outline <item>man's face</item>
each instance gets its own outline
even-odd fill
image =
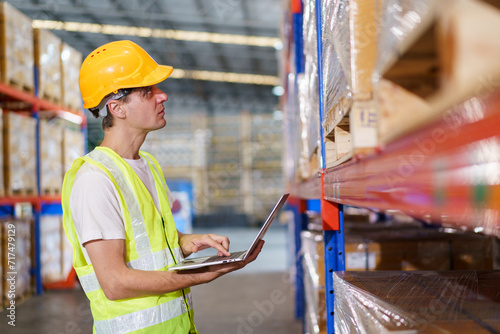
[[[126,115],[129,125],[135,128],[151,131],[163,128],[167,124],[164,118],[165,110],[163,103],[168,100],[168,96],[155,85],[152,85],[145,93],[138,90],[133,91],[128,97],[128,101],[121,106],[126,110],[127,114]]]

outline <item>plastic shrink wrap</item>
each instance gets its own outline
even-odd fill
[[[337,272],[333,274],[335,297],[335,333],[487,333],[497,333],[500,329],[500,271],[450,271],[434,272],[430,271],[416,272]]]
[[[13,298],[18,299],[23,297],[30,293],[32,288],[31,265],[32,267],[32,220],[28,219],[18,219],[16,220],[5,220],[0,223],[2,231],[2,265],[4,269],[2,282],[3,282],[4,303],[8,303]],[[9,237],[16,239],[9,241]],[[9,279],[15,276],[15,280]]]
[[[62,40],[50,31],[43,29],[34,29],[35,51],[35,63],[38,69],[38,97],[59,103],[61,101],[61,54],[60,56]]]
[[[37,188],[36,167],[36,120],[30,117],[12,112],[4,112],[3,116],[4,128],[4,161],[6,174],[6,188],[8,194],[13,195],[25,195],[34,194]]]
[[[351,91],[350,79],[351,70],[350,53],[351,49],[350,44],[349,17],[349,2],[345,0],[326,0],[322,2],[322,40],[323,44],[322,49],[323,94],[324,112],[324,127],[333,122],[340,120],[348,110],[350,105],[352,96]],[[333,129],[327,129],[328,132]]]
[[[62,246],[61,242],[62,232],[62,221],[60,215],[42,215],[40,219],[41,243],[41,257],[42,279],[44,284],[62,281],[64,280],[62,274],[61,268],[62,260]]]
[[[63,131],[63,146],[62,153],[63,169],[63,173],[65,173],[70,169],[73,162],[76,159],[83,156],[85,153],[85,138],[84,134],[80,131],[75,131],[65,128]]]
[[[305,318],[304,320],[305,332],[310,334],[323,332],[326,328],[326,313],[325,290],[324,259],[322,247],[323,241],[322,232],[302,231],[301,236],[302,249],[301,249],[303,269],[303,275],[305,302]]]
[[[24,90],[34,91],[34,54],[33,31],[31,19],[6,2],[0,2],[0,72],[1,80],[6,83],[15,85]]]
[[[81,110],[83,105],[78,83],[79,73],[82,62],[82,53],[65,43],[62,43],[60,55],[61,57],[61,73],[62,77],[61,88],[61,94],[64,107],[65,106],[76,111]]]
[[[310,177],[309,172],[308,163],[319,145],[319,111],[318,60],[317,37],[316,0],[308,0],[303,3],[304,7],[303,24],[304,69],[304,73],[300,75],[298,79],[299,99],[299,106],[301,122],[301,129],[302,149],[301,158],[303,161],[300,165],[306,167],[302,174],[303,179]]]
[[[40,190],[42,194],[59,194],[61,189],[63,172],[62,167],[62,151],[63,131],[62,127],[45,120],[41,120],[39,125],[40,143]]]
[[[301,141],[300,130],[301,126],[298,108],[298,98],[296,92],[295,78],[297,74],[293,73],[289,73],[287,77],[287,92],[286,97],[287,101],[285,104],[284,117],[283,121],[284,125],[284,141],[287,143],[284,154],[283,166],[285,179],[288,184],[295,184],[298,180],[300,176],[297,167],[297,162],[299,161],[301,154]]]
[[[378,40],[376,73],[381,74],[396,61],[401,54],[414,42],[419,32],[425,29],[434,16],[438,1],[436,0],[422,0],[418,1],[406,0],[379,0],[379,13],[380,13],[378,34],[377,39]]]

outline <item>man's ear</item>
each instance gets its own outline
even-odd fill
[[[111,114],[115,117],[120,118],[125,118],[125,110],[122,103],[119,102],[121,101],[115,100],[110,100],[108,103],[108,109]]]

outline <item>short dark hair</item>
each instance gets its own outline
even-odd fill
[[[118,99],[124,103],[127,103],[129,99],[129,95],[134,91],[138,91],[142,99],[146,98],[148,94],[152,91],[152,86],[148,86],[144,87],[129,88],[119,89],[118,92],[122,93],[123,97]],[[107,111],[107,115],[103,118],[102,125],[103,130],[110,128],[114,125],[114,121],[113,116],[109,111],[108,105],[106,105]],[[99,111],[97,108],[89,109],[89,110],[95,118],[99,118]]]

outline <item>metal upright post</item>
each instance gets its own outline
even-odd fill
[[[335,332],[334,325],[334,312],[335,296],[333,286],[333,272],[345,270],[344,244],[343,215],[343,205],[328,201],[325,198],[324,174],[326,169],[326,156],[324,140],[324,132],[322,124],[324,119],[323,80],[323,70],[322,55],[323,51],[322,30],[322,0],[316,0],[317,35],[318,57],[318,74],[320,126],[321,160],[321,211],[324,235],[325,263],[326,306],[327,310],[327,333],[332,334]]]
[[[34,83],[36,102],[32,109],[33,116],[36,120],[36,168],[37,192],[38,200],[34,207],[34,266],[32,270],[35,277],[36,285],[36,294],[40,296],[43,292],[43,287],[41,269],[41,234],[40,230],[41,206],[40,198],[41,194],[41,185],[40,178],[41,174],[40,157],[40,120],[39,113],[40,105],[38,97],[39,92],[38,81],[39,74],[38,67],[34,66]]]
[[[295,198],[291,198],[288,200],[289,204],[289,208],[294,212],[294,229],[293,233],[294,237],[295,281],[295,317],[298,319],[304,319],[305,305],[303,275],[303,269],[301,251],[302,246],[300,233],[305,229],[307,222],[307,218],[306,214],[307,204],[306,200]]]
[[[343,211],[343,205],[322,200],[322,210],[324,238],[325,277],[326,299],[327,323],[327,333],[331,334],[335,333],[334,325],[335,323],[334,311],[335,301],[335,295],[333,285],[333,272],[345,270],[344,244]]]

